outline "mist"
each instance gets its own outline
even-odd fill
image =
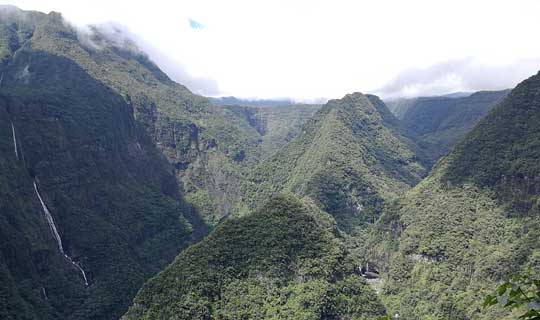
[[[107,46],[113,46],[125,50],[129,50],[145,56],[155,64],[174,81],[183,85],[195,93],[206,96],[215,96],[220,94],[220,92],[217,81],[209,78],[193,76],[186,69],[183,64],[170,57],[140,37],[133,33],[126,27],[120,24],[113,22],[109,22],[77,27],[72,22],[65,21],[77,31],[78,39],[87,49],[96,50],[100,50]]]
[[[440,63],[431,66],[427,68],[413,68],[406,70],[398,75],[386,85],[374,91],[374,93],[386,99],[390,99],[402,97],[432,96],[458,92],[467,92],[485,90],[499,90],[512,88],[525,79],[533,75],[534,70],[540,69],[540,59],[535,59],[521,60],[513,64],[501,66],[491,66],[480,63],[471,57],[459,60],[453,60]]]

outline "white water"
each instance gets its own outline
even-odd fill
[[[83,277],[85,284],[85,286],[88,286],[89,284],[87,277],[85,272],[78,262],[73,261],[69,256],[65,255],[66,258],[80,271]]]
[[[12,132],[14,147],[15,154],[17,158],[18,160],[19,158],[17,144],[15,129],[12,121],[11,124]]]
[[[64,255],[67,256],[65,253],[60,236],[58,232],[52,216],[39,193],[37,187],[36,183],[34,180],[33,185],[36,193],[42,207],[45,214],[46,219],[49,226],[52,234],[56,241],[60,252]]]
[[[45,204],[37,188],[36,182],[34,180],[33,184],[36,194],[39,200],[45,214],[46,219],[49,226],[52,234],[56,241],[59,250],[69,262],[79,270],[83,277],[86,286],[89,285],[87,277],[85,272],[78,262],[73,261],[73,259],[65,253],[63,246],[62,241],[52,216],[49,210]]]

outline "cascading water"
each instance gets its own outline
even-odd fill
[[[12,134],[14,147],[14,151],[18,161],[19,158],[17,144],[17,142],[15,130],[13,122],[11,122]]]
[[[41,289],[43,296],[44,300],[46,300],[47,302],[48,298],[48,297],[46,289],[43,287],[41,287]]]
[[[63,246],[62,241],[55,224],[52,216],[49,210],[45,204],[37,188],[35,180],[33,183],[34,189],[41,205],[43,209],[46,219],[52,234],[56,241],[59,250],[69,262],[79,270],[83,277],[86,286],[89,285],[87,277],[85,272],[78,262],[73,261],[73,259],[65,253]]]
[[[67,255],[64,256],[73,264],[71,265],[73,265],[78,269],[83,277],[85,285],[86,286],[90,285],[89,284],[86,274],[84,270],[80,265],[79,263],[74,261]]]

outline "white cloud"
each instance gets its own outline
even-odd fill
[[[472,58],[468,58],[443,62],[424,68],[412,68],[402,72],[388,83],[374,92],[379,95],[389,98],[402,97],[411,97],[421,95],[441,95],[447,93],[463,91],[490,90],[494,90],[507,89],[512,87],[517,83],[527,78],[540,69],[540,57],[535,59],[519,60],[511,64],[505,65],[488,65]]]
[[[493,89],[512,86],[526,75],[533,75],[539,67],[535,62],[540,56],[540,42],[535,39],[540,26],[540,0],[458,0],[448,1],[416,0],[321,1],[307,0],[288,1],[282,0],[230,0],[138,1],[12,0],[8,2],[25,9],[62,12],[67,19],[78,25],[114,21],[125,26],[140,38],[151,57],[174,79],[203,94],[220,94],[247,97],[290,97],[298,99],[311,99],[319,97],[338,97],[353,91],[377,91],[387,94],[405,93],[422,94],[459,87],[464,90]],[[424,77],[422,81],[402,82],[413,75],[410,71],[437,69],[445,65],[459,65],[459,70],[449,71],[434,78]],[[201,24],[204,28],[191,28],[190,20]]]

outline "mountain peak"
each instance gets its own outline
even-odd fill
[[[347,94],[343,99],[330,100],[303,127],[299,135],[254,170],[250,182],[245,185],[246,197],[253,207],[276,192],[283,191],[291,192],[301,197],[309,197],[325,211],[334,216],[341,228],[351,231],[373,221],[378,214],[383,203],[396,197],[418,182],[425,173],[425,169],[418,159],[413,142],[404,136],[387,122],[366,96],[360,93]]]
[[[213,233],[198,244],[187,249],[164,271],[147,283],[135,298],[133,305],[123,319],[127,320],[146,319],[209,319],[228,313],[231,319],[258,319],[269,318],[284,319],[373,319],[384,314],[384,308],[375,294],[361,277],[355,274],[355,267],[344,259],[347,253],[341,238],[315,220],[316,214],[310,211],[301,201],[290,195],[278,195],[273,197],[252,214],[224,222],[217,227]],[[340,297],[355,292],[346,300]]]

